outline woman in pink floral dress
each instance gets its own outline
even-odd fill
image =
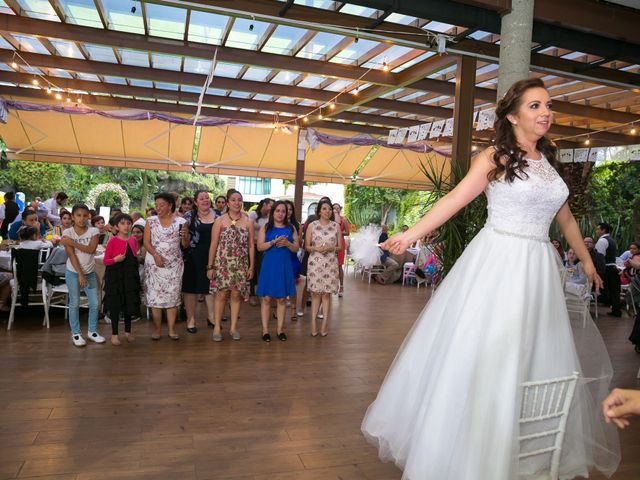
[[[222,341],[221,326],[222,313],[230,291],[231,299],[230,304],[231,316],[230,335],[233,340],[240,340],[240,334],[237,328],[241,299],[248,300],[249,296],[250,282],[253,275],[254,263],[254,228],[253,223],[243,211],[243,199],[241,193],[231,188],[227,193],[227,212],[216,220],[213,227],[207,269],[207,274],[211,282],[211,290],[215,295],[215,308],[213,340],[218,342]]]
[[[317,336],[316,318],[321,304],[324,316],[320,330],[321,336],[326,336],[331,303],[331,295],[339,292],[339,278],[338,253],[342,248],[342,233],[338,224],[333,220],[334,216],[331,202],[327,199],[321,199],[316,208],[316,215],[318,219],[309,224],[305,236],[305,248],[310,253],[307,270],[307,287],[312,296],[311,331],[312,336]]]
[[[175,199],[171,194],[162,192],[155,196],[155,207],[157,215],[148,218],[145,226],[144,237],[144,247],[147,253],[145,259],[145,270],[146,306],[151,307],[155,330],[151,338],[155,340],[159,340],[161,333],[162,311],[166,310],[167,314],[168,334],[171,339],[178,340],[179,336],[173,331],[181,299],[182,276],[184,267],[181,246],[188,245],[188,231],[185,227],[187,221],[175,214],[176,206]]]

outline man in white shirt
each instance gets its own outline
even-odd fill
[[[64,192],[58,192],[55,196],[48,199],[44,204],[47,211],[47,217],[54,227],[60,224],[60,219],[59,212],[60,208],[64,206],[69,196]]]
[[[620,294],[621,289],[619,272],[616,265],[617,245],[610,235],[611,227],[609,224],[602,222],[596,228],[596,233],[599,238],[595,246],[596,251],[604,255],[606,266],[605,275],[603,279],[604,283],[604,289],[603,296],[605,300],[611,306],[611,310],[608,314],[615,317],[621,317]]]

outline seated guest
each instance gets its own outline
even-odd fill
[[[98,245],[105,246],[108,242],[112,235],[106,225],[104,217],[98,215],[91,218],[91,226],[97,228],[99,231],[99,236]]]
[[[60,209],[63,208],[69,196],[64,192],[58,192],[56,195],[44,202],[44,206],[47,212],[47,217],[53,226],[57,226],[60,222]]]
[[[53,243],[49,241],[45,241],[40,237],[39,239],[39,232],[38,228],[30,226],[25,225],[20,228],[18,232],[20,242],[18,248],[22,249],[37,250],[49,248],[53,248]]]
[[[598,275],[601,279],[604,278],[605,273],[606,269],[605,257],[596,250],[594,241],[592,237],[584,237],[584,243],[591,257],[595,267]]]
[[[564,264],[566,260],[564,251],[560,241],[557,239],[552,239],[551,242],[555,249],[559,257],[562,264]]]
[[[73,223],[72,221],[72,217],[70,212],[66,210],[62,210],[60,213],[60,224],[54,227],[54,236],[62,236],[62,232],[67,229],[72,227]]]
[[[133,220],[133,225],[141,225],[143,228],[146,222],[141,213],[136,211],[130,213]]]
[[[572,248],[571,247],[567,252],[566,272],[567,271],[566,281],[570,283],[585,285],[587,282],[587,277],[582,268],[582,264]]]
[[[624,262],[624,269],[620,276],[621,284],[624,285],[628,285],[633,277],[640,271],[640,245],[636,242],[632,242],[629,247],[629,250],[631,254],[630,258]]]
[[[382,223],[381,227],[382,231],[380,235],[378,240],[378,244],[381,244],[385,242],[389,237],[388,232],[388,227]],[[389,255],[389,251],[382,250],[382,254],[380,260],[383,265]]]
[[[37,212],[31,209],[25,209],[22,213],[19,221],[12,223],[8,231],[8,235],[9,239],[15,241],[19,240],[18,233],[19,229],[23,226],[31,226],[39,229],[40,237],[44,237],[46,233],[44,224],[38,222],[38,216]]]
[[[415,256],[406,250],[404,253],[396,255],[397,254],[387,254],[387,258],[384,260],[383,264],[385,268],[384,272],[373,277],[375,281],[381,284],[391,284],[401,279],[403,271],[404,264],[408,262],[414,262]]]
[[[183,197],[180,203],[179,213],[182,217],[186,213],[192,210],[193,204],[193,200],[190,196],[187,196]]]
[[[4,203],[0,207],[0,220],[2,221],[2,225],[0,228],[0,235],[2,238],[6,238],[9,227],[14,220],[19,217],[20,214],[18,205],[15,201],[15,192],[8,192],[4,194]]]

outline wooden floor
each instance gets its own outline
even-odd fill
[[[333,299],[331,332],[327,338],[310,338],[308,320],[286,323],[290,341],[265,344],[260,339],[258,308],[244,305],[241,314],[242,341],[213,343],[201,317],[198,334],[187,335],[181,323],[179,343],[164,337],[158,342],[149,341],[150,325],[145,320],[134,324],[135,343],[118,347],[91,344],[82,350],[72,346],[68,327],[59,313],[54,318],[49,332],[40,327],[41,309],[19,316],[13,330],[6,332],[6,314],[1,314],[0,337],[0,477],[69,480],[117,479],[314,480],[399,480],[402,474],[392,465],[379,462],[376,451],[364,441],[359,424],[368,405],[372,401],[396,351],[429,296],[424,288],[376,285],[349,278],[344,299]],[[626,339],[632,324],[631,318],[614,319],[602,316],[599,325],[609,347],[616,372],[615,386],[640,387],[635,378],[640,359]],[[621,434],[623,460],[615,479],[628,480],[640,478],[640,420]],[[108,326],[101,325],[101,332],[107,337]]]

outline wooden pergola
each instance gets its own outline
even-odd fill
[[[362,134],[385,137],[389,130],[452,117],[456,118],[455,138],[440,138],[437,143],[453,143],[454,157],[468,156],[471,143],[486,144],[491,132],[471,130],[471,111],[487,108],[496,102],[501,13],[510,10],[511,0],[474,0],[417,2],[408,0],[358,0],[347,3],[328,0],[283,1],[269,0],[0,0],[0,97],[55,104],[55,92],[96,109],[135,109],[173,113],[189,118],[195,112],[205,80],[215,58],[215,77],[203,96],[201,115],[264,124],[278,123],[301,128],[308,126],[347,136]],[[639,143],[632,130],[640,115],[640,9],[586,0],[536,0],[530,75],[541,77],[550,88],[556,118],[550,134],[565,147],[580,146],[588,134],[591,146],[613,146]],[[197,128],[170,130],[158,153],[129,149],[122,126],[122,153],[77,136],[92,127],[74,128],[81,121],[72,117],[62,122],[60,113],[26,114],[18,111],[0,131],[10,148],[10,158],[158,168],[177,168],[171,146],[182,145],[185,170],[191,156],[200,163],[225,163],[224,168],[206,167],[209,172],[249,171],[258,176],[296,177],[296,142],[270,137],[267,144],[284,146],[280,153],[253,151],[235,164],[224,159],[224,148],[203,153]],[[377,184],[417,189],[426,185],[417,165],[398,173],[397,157],[375,153],[370,158]],[[329,181],[348,182],[371,148],[345,149],[343,159],[331,162]],[[72,136],[53,145],[46,140],[34,145],[33,115],[48,115],[47,129],[66,124]],[[280,168],[264,159],[282,157]],[[164,128],[144,127],[152,136]],[[306,168],[308,178],[322,169]],[[466,121],[466,134],[456,135]],[[56,85],[49,94],[45,86]]]

